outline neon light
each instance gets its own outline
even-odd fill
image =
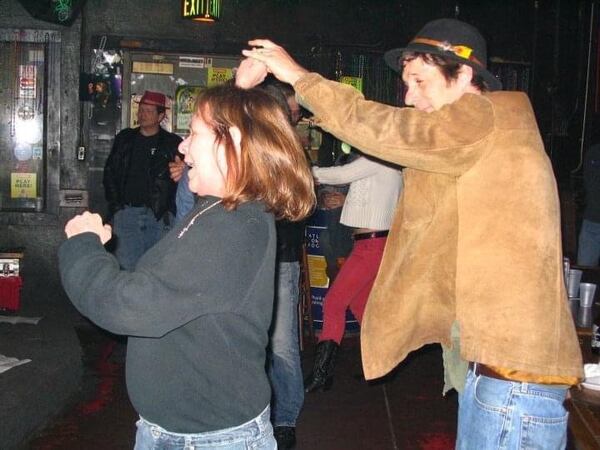
[[[196,21],[211,22],[219,19],[221,10],[221,0],[182,0],[182,17],[186,19],[191,19]]]
[[[59,21],[63,22],[68,20],[71,13],[72,4],[72,0],[55,0],[55,5],[54,10],[56,14]]]

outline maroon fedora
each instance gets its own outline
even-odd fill
[[[162,93],[150,91],[146,90],[141,98],[138,103],[152,105],[169,109],[166,105],[166,96]]]
[[[406,47],[393,49],[385,53],[384,58],[387,64],[395,71],[401,72],[402,68],[401,58],[405,52],[426,53],[443,56],[449,59],[472,67],[475,73],[481,75],[491,91],[503,89],[501,83],[487,68],[487,48],[485,40],[476,28],[464,22],[455,19],[445,18],[429,22],[423,27]]]

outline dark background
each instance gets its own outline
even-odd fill
[[[381,55],[387,49],[402,46],[430,19],[455,16],[478,27],[488,40],[488,54],[495,62],[491,69],[526,76],[527,82],[519,88],[528,92],[533,104],[547,152],[552,162],[560,188],[563,211],[563,240],[566,253],[573,256],[581,203],[580,166],[582,151],[594,140],[599,120],[598,79],[597,2],[578,0],[474,0],[454,1],[432,0],[223,0],[221,19],[213,24],[198,23],[180,18],[181,4],[176,0],[102,0],[72,1],[71,15],[62,21],[52,14],[52,0],[0,0],[0,29],[37,29],[58,31],[61,36],[61,63],[51,69],[60,71],[60,96],[50,107],[59,112],[56,125],[60,130],[60,142],[56,143],[55,163],[48,166],[48,209],[43,213],[0,213],[0,247],[26,247],[25,270],[47,275],[47,282],[57,281],[55,257],[57,247],[63,238],[62,226],[81,208],[59,206],[58,198],[67,191],[74,190],[89,193],[91,209],[101,210],[102,187],[100,183],[103,158],[112,143],[109,139],[98,140],[90,120],[89,103],[79,101],[79,73],[90,73],[95,50],[102,45],[109,50],[135,49],[153,52],[238,55],[248,39],[264,36],[282,44],[306,66],[331,78],[365,72],[366,96],[393,104],[401,103],[401,90],[396,76],[383,65]],[[112,133],[121,128],[120,114],[108,115]],[[86,161],[78,161],[76,157],[78,145],[86,146]]]

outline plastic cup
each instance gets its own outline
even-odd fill
[[[579,309],[579,300],[577,299],[568,299],[569,306],[573,320],[575,323],[577,321],[577,317]]]
[[[594,300],[596,288],[596,284],[590,283],[580,283],[580,287],[579,291],[580,297],[580,307],[585,307],[587,308],[592,306]]]
[[[576,323],[580,327],[586,328],[591,327],[593,319],[592,314],[592,307],[579,307]]]
[[[569,275],[567,284],[568,298],[577,298],[579,294],[580,280],[581,280],[582,270],[572,269],[569,271]]]

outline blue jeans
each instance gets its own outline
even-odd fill
[[[273,434],[273,430],[269,420],[269,406],[260,415],[244,424],[234,427],[213,431],[195,434],[184,434],[168,432],[159,426],[151,423],[142,418],[136,423],[137,427],[136,440],[134,450],[197,450],[201,449],[238,450],[275,450],[277,446]]]
[[[600,255],[600,223],[590,221],[584,219],[579,236],[578,247],[577,264],[585,266],[598,266]]]
[[[567,387],[507,381],[476,375],[469,369],[463,393],[459,395],[458,427],[456,449],[463,450],[521,449],[538,450],[562,449],[566,448],[568,414],[563,405],[567,391]]]
[[[277,266],[277,275],[276,298],[274,308],[274,316],[271,328],[270,351],[268,367],[268,374],[272,388],[272,422],[274,426],[287,426],[294,427],[304,401],[304,390],[299,347],[298,310],[299,286],[299,262],[280,262]]]
[[[114,254],[123,269],[128,270],[134,269],[140,257],[169,231],[170,226],[166,225],[162,219],[158,220],[156,219],[152,210],[146,207],[136,207],[126,206],[116,212],[113,219],[113,232],[117,239],[116,246]]]

